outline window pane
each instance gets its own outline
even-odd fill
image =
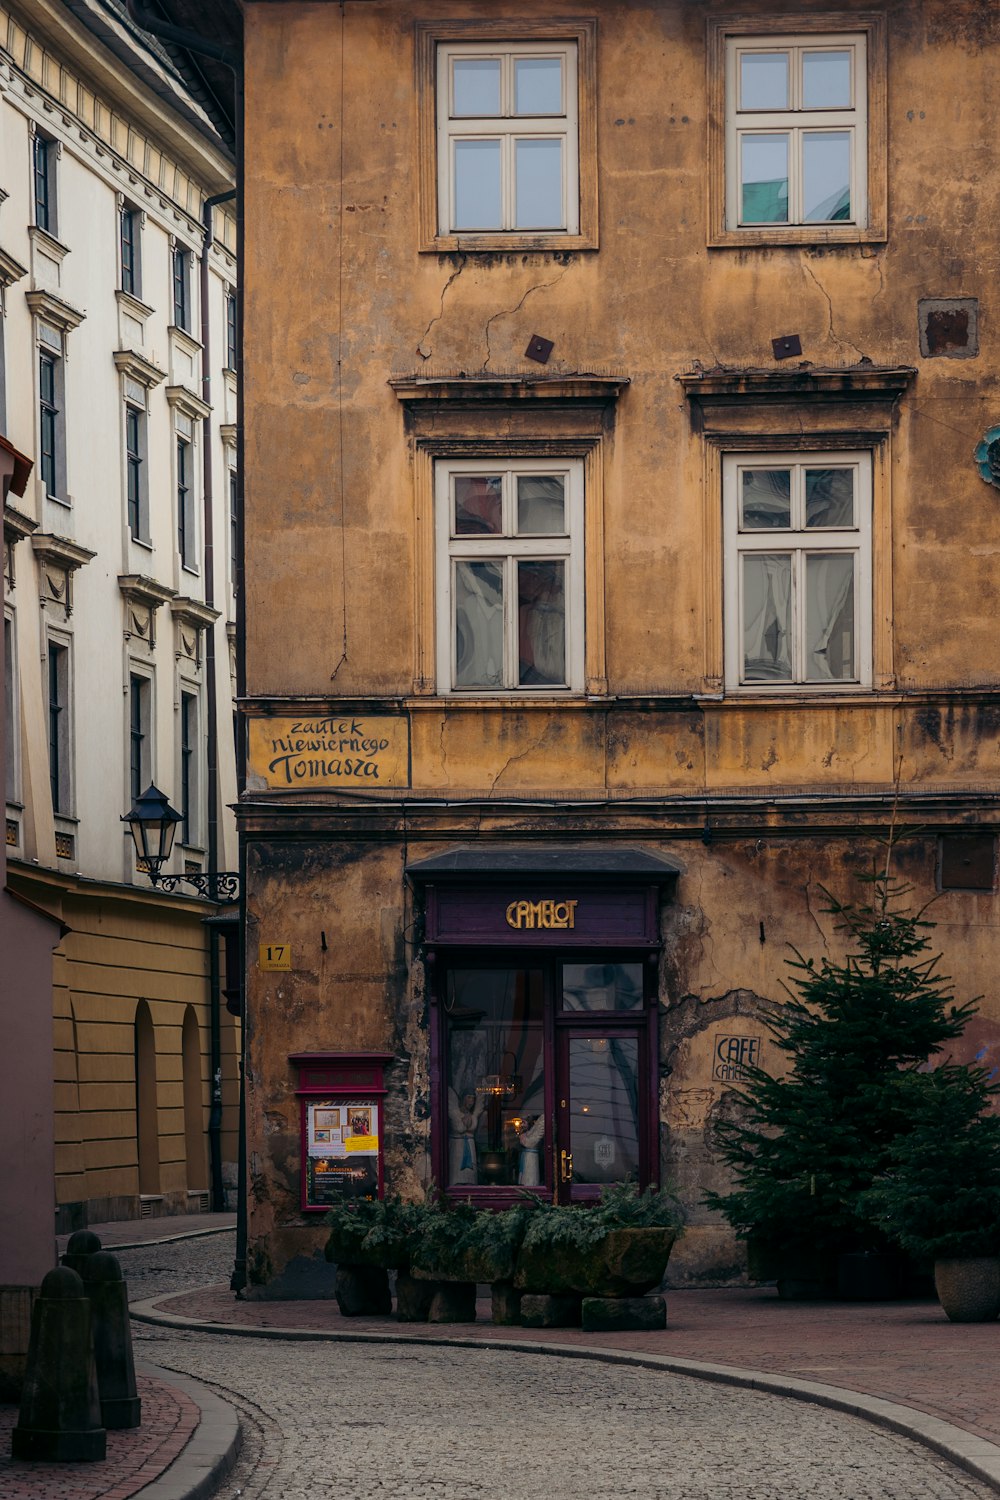
[[[566,685],[565,600],[565,564],[562,560],[520,561],[518,569],[519,684],[524,685]]]
[[[455,229],[484,230],[502,228],[501,189],[501,144],[499,140],[459,140],[454,143]]]
[[[501,92],[501,63],[499,58],[469,58],[453,60],[453,115],[474,117],[499,116],[501,112],[500,96]]]
[[[563,209],[562,168],[563,144],[562,139],[520,139],[515,141],[516,224],[517,229],[560,228],[564,221]]]
[[[454,481],[454,535],[499,534],[502,529],[502,480],[500,476],[469,475],[456,475]]]
[[[749,682],[791,681],[791,557],[787,554],[749,554],[742,557],[743,612],[743,680]]]
[[[806,526],[816,528],[851,527],[855,526],[854,509],[854,471],[850,469],[806,469],[805,475]]]
[[[740,108],[744,110],[768,110],[787,109],[789,105],[788,88],[788,55],[784,53],[743,53],[740,60]]]
[[[759,529],[788,528],[791,523],[790,474],[788,469],[757,469],[741,471],[741,529],[746,531]]]
[[[557,115],[563,113],[562,80],[562,62],[560,58],[521,58],[514,61],[515,89],[515,114],[520,115]]]
[[[806,561],[806,678],[811,681],[834,680],[851,680],[855,678],[854,587],[854,556],[850,554],[808,555]]]
[[[808,108],[846,108],[851,106],[851,52],[808,52],[803,55],[803,107]]]
[[[762,135],[744,135],[741,139],[742,176],[741,221],[747,223],[786,223],[788,219],[788,138],[786,134]]]
[[[448,1181],[451,1186],[467,1184],[540,1186],[545,1180],[544,1102],[543,977],[541,970],[507,969],[454,969],[448,973],[445,1000],[448,1060]]]
[[[638,1176],[639,1161],[638,1138],[638,1079],[639,1045],[635,1037],[571,1037],[569,1041],[570,1145],[573,1157],[573,1180],[577,1183],[611,1183]]]
[[[566,964],[562,966],[562,1005],[564,1010],[581,1011],[626,1011],[641,1008],[643,995],[642,965],[638,963],[622,964]]]
[[[503,567],[499,561],[456,562],[454,576],[455,610],[456,684],[458,688],[498,688],[503,686]]]
[[[541,535],[546,534],[564,534],[566,530],[565,517],[565,479],[561,476],[517,476],[517,530],[519,534]]]
[[[808,132],[802,136],[803,166],[803,201],[805,222],[824,222],[847,221],[852,217],[850,185],[851,171],[851,132]]]

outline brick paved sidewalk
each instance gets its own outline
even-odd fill
[[[493,1327],[488,1302],[479,1303],[479,1321],[473,1325],[412,1325],[385,1319],[343,1319],[334,1301],[242,1302],[222,1286],[157,1299],[155,1310],[175,1317],[244,1330],[303,1331],[314,1334],[380,1334],[417,1340],[456,1336],[476,1340],[495,1338],[623,1350],[756,1371],[829,1385],[906,1405],[953,1424],[992,1443],[1000,1443],[1000,1404],[997,1400],[997,1364],[1000,1353],[1000,1324],[952,1324],[934,1301],[869,1304],[782,1302],[771,1289],[682,1290],[667,1293],[668,1327],[663,1332],[596,1335],[570,1329],[546,1330]]]
[[[142,1423],[138,1429],[107,1432],[107,1457],[103,1462],[83,1463],[20,1462],[10,1458],[11,1432],[17,1421],[18,1407],[0,1403],[0,1493],[4,1500],[115,1500],[125,1500],[159,1477],[181,1453],[199,1425],[201,1410],[187,1394],[161,1380],[147,1376],[136,1377],[142,1404]]]

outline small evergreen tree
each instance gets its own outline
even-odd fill
[[[991,1100],[999,1091],[983,1068],[945,1062],[928,1077],[916,1076],[920,1086],[913,1127],[898,1137],[890,1148],[888,1172],[864,1197],[866,1210],[902,1248],[915,1258],[932,1261],[943,1258],[995,1256],[1000,1252],[1000,1116],[988,1111]]]
[[[948,1042],[958,1037],[975,1010],[975,1002],[956,1004],[947,977],[939,974],[927,934],[933,924],[900,908],[912,889],[891,876],[887,870],[865,878],[871,894],[865,904],[842,904],[825,892],[838,929],[848,932],[851,950],[844,962],[807,959],[797,952],[791,961],[790,1001],[770,1027],[792,1066],[783,1079],[754,1068],[737,1096],[744,1104],[744,1120],[720,1120],[715,1131],[716,1147],[737,1178],[734,1192],[706,1195],[708,1206],[720,1210],[742,1236],[752,1236],[764,1250],[835,1252],[857,1248],[878,1248],[886,1239],[864,1195],[891,1168],[893,1147],[918,1122],[933,1075],[917,1071]]]

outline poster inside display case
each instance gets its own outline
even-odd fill
[[[350,1098],[331,1096],[303,1100],[306,1151],[305,1206],[309,1208],[329,1208],[346,1200],[376,1198],[379,1193],[380,1103],[372,1098]]]

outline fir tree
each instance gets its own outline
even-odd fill
[[[795,956],[791,961],[790,1000],[770,1027],[791,1068],[783,1079],[754,1068],[737,1096],[744,1106],[742,1121],[722,1120],[714,1135],[721,1157],[734,1171],[737,1186],[730,1194],[707,1194],[707,1205],[721,1211],[737,1231],[768,1250],[833,1252],[882,1246],[886,1238],[864,1195],[891,1167],[893,1146],[917,1124],[933,1075],[921,1070],[946,1043],[958,1037],[975,1010],[975,1002],[956,1004],[947,977],[938,973],[938,957],[929,953],[930,922],[901,908],[912,889],[885,872],[864,878],[871,892],[866,904],[842,904],[825,892],[838,929],[848,933],[850,951],[844,962]]]

